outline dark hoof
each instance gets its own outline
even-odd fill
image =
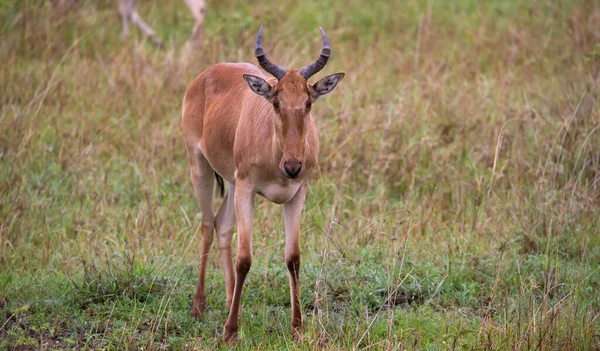
[[[235,346],[237,342],[238,333],[237,332],[237,328],[234,329],[225,327],[224,332],[224,339],[226,343],[230,345]]]
[[[200,304],[198,305],[194,304],[190,313],[191,316],[198,321],[201,321],[201,318],[205,308],[205,304]]]
[[[201,312],[199,312],[199,311],[195,309],[190,312],[190,316],[194,318],[197,321],[201,321]]]
[[[302,341],[302,327],[292,327],[292,333],[294,338],[297,343],[301,343]]]

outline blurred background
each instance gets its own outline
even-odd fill
[[[121,22],[115,1],[0,1],[0,96],[0,348],[212,349],[228,347],[219,343],[226,316],[225,293],[216,244],[212,248],[208,277],[208,306],[203,323],[189,317],[200,252],[200,210],[193,193],[180,125],[182,99],[188,85],[205,69],[216,62],[254,61],[254,40],[259,26],[264,25],[263,45],[271,61],[288,68],[299,68],[317,59],[321,45],[318,27],[322,25],[331,40],[332,54],[327,67],[312,80],[341,70],[347,74],[334,93],[318,101],[313,111],[321,142],[319,168],[313,175],[302,224],[301,300],[306,324],[304,344],[294,345],[289,331],[290,303],[284,256],[283,209],[260,198],[256,203],[253,264],[244,293],[240,349],[457,349],[600,349],[600,232],[600,109],[598,104],[600,59],[600,4],[595,0],[389,1],[323,0],[207,1],[201,46],[186,45],[195,21],[183,1],[139,0],[136,9],[164,45],[157,47],[133,24],[129,36],[121,39]]]

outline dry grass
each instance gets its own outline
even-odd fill
[[[600,115],[598,106],[600,58],[600,5],[594,1],[492,1],[375,3],[368,6],[359,1],[245,3],[228,1],[208,4],[206,44],[201,53],[181,53],[192,22],[179,2],[145,1],[139,9],[168,43],[162,51],[135,37],[121,43],[114,6],[81,0],[70,12],[57,14],[49,6],[30,0],[16,3],[1,2],[1,26],[0,199],[0,296],[6,319],[0,332],[9,348],[47,346],[103,348],[208,348],[221,338],[224,293],[216,254],[212,258],[209,304],[215,307],[204,324],[196,325],[186,316],[199,252],[199,209],[193,196],[179,124],[181,100],[188,84],[205,68],[218,61],[253,61],[253,41],[258,25],[265,24],[265,46],[273,61],[292,68],[304,65],[318,54],[318,25],[325,27],[332,42],[332,60],[323,74],[345,70],[347,75],[336,92],[316,105],[314,115],[321,137],[320,168],[313,181],[303,223],[303,302],[307,328],[303,349],[375,348],[380,349],[472,348],[477,349],[599,349],[600,269]],[[255,228],[255,261],[245,293],[242,347],[295,348],[290,342],[287,290],[284,271],[281,208],[259,200]]]

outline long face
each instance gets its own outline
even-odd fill
[[[310,94],[308,86],[305,79],[295,71],[286,74],[277,84],[274,88],[274,92],[271,101],[276,116],[275,121],[275,126],[276,136],[282,151],[282,157],[279,164],[279,168],[283,173],[291,178],[295,178],[299,176],[302,170],[302,165],[304,152],[304,148],[307,135],[308,127],[311,117],[311,109],[313,100]]]
[[[262,96],[273,105],[273,110],[275,114],[274,122],[277,140],[282,152],[282,157],[279,163],[279,167],[283,174],[291,178],[297,178],[301,173],[309,122],[311,123],[311,111],[313,103],[321,96],[331,92],[343,77],[345,73],[338,73],[325,77],[313,85],[309,85],[304,77],[297,70],[289,70],[276,84],[271,85],[261,77],[245,74],[244,77],[252,90],[257,94]]]
[[[298,70],[287,70],[270,62],[264,53],[261,42],[262,38],[262,26],[257,36],[255,54],[260,65],[268,72],[277,78],[277,83],[271,85],[264,79],[255,75],[244,74],[244,78],[253,92],[262,96],[273,105],[275,116],[274,121],[277,140],[282,152],[282,157],[279,163],[279,167],[283,174],[291,178],[297,178],[301,174],[309,123],[311,123],[311,106],[319,97],[332,91],[343,77],[345,73],[336,73],[323,78],[313,85],[307,83],[308,79],[323,68],[327,62],[330,53],[329,40],[322,29],[323,46],[321,54],[315,63],[304,67]]]

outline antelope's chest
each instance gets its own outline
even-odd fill
[[[273,202],[278,204],[282,204],[287,202],[292,199],[297,192],[304,181],[305,180],[293,182],[292,181],[283,183],[273,183],[265,184],[257,188],[257,193],[260,195]]]

